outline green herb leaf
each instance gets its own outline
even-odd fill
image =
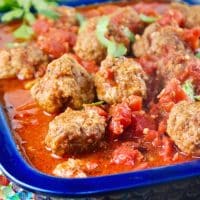
[[[146,23],[152,23],[158,20],[158,18],[145,15],[146,14],[140,14],[140,17],[141,21],[145,22]]]
[[[127,49],[124,45],[124,44],[119,43],[121,44],[119,44],[115,42],[110,41],[110,42],[107,47],[108,52],[109,53],[107,54],[115,57],[119,57],[125,55],[127,53]]]
[[[200,101],[200,95],[196,96],[194,96],[195,100]]]
[[[24,42],[20,42],[22,43],[14,42],[10,42],[5,45],[9,48],[14,48],[24,46],[28,43]]]
[[[77,22],[78,21],[80,26],[82,26],[86,20],[84,16],[82,14],[78,13],[76,15]]]
[[[125,27],[123,30],[123,31],[125,35],[125,36],[129,38],[131,42],[134,42],[135,41],[135,37],[134,33],[131,32],[128,27]]]
[[[105,103],[104,101],[100,101],[96,102],[89,104],[87,105],[97,106],[101,105]]]
[[[26,12],[30,11],[31,6],[32,4],[31,0],[16,0],[18,4],[22,9],[23,7]]]
[[[108,55],[110,55],[114,57],[119,57],[125,55],[127,53],[127,49],[124,44],[120,43],[120,44],[115,42],[115,41],[108,40],[105,36],[105,35],[107,32],[107,28],[109,24],[110,18],[106,16],[105,16],[101,18],[97,24],[96,30],[96,34],[97,38],[101,44],[107,48]]]
[[[1,17],[1,21],[4,22],[11,22],[12,20],[21,18],[24,12],[22,9],[15,9],[6,13]]]
[[[191,100],[194,100],[194,88],[192,84],[192,81],[191,80],[187,80],[183,85],[182,88],[187,95]]]
[[[34,23],[36,19],[34,15],[30,12],[26,12],[28,13],[25,13],[24,18],[29,24],[33,24]]]
[[[98,21],[96,29],[96,33],[97,37],[101,44],[107,47],[109,42],[109,41],[105,36],[105,35],[107,31],[107,27],[109,24],[109,19],[110,21],[109,17],[105,16],[103,17]]]
[[[31,27],[25,24],[22,24],[19,28],[14,31],[14,34],[15,38],[20,39],[24,39],[26,40],[31,38],[34,32],[33,31]]]
[[[196,57],[200,59],[200,52],[199,52],[195,54]]]
[[[6,12],[5,11],[11,10],[11,8],[13,8],[17,7],[17,2],[14,0],[0,0],[0,11]]]
[[[46,9],[47,10],[39,10],[38,12],[42,14],[47,17],[55,20],[59,18],[59,14],[56,12],[55,11]]]
[[[36,0],[32,0],[32,4],[37,11],[42,10],[44,10],[48,8],[48,3],[43,0],[38,0],[40,1]]]

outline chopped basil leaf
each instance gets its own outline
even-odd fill
[[[195,95],[194,89],[194,85],[193,87],[191,80],[187,80],[183,85],[182,87],[185,92],[190,99],[196,101],[194,100],[200,101],[200,95]]]
[[[200,52],[199,52],[195,54],[196,57],[200,59]]]
[[[125,27],[123,30],[123,31],[125,35],[125,36],[129,38],[131,42],[134,42],[135,41],[135,37],[134,33],[131,32],[128,27]]]
[[[99,101],[97,102],[95,102],[87,105],[98,106],[104,104],[104,101]]]
[[[47,17],[55,20],[59,18],[59,14],[56,12],[55,11],[46,9],[47,10],[44,9],[42,10],[37,11]]]
[[[52,3],[48,4],[50,3],[44,0],[32,0],[33,7],[35,8],[37,12],[42,14],[49,18],[54,19],[54,20],[59,18],[59,14],[55,11],[54,11],[49,7],[52,6]]]
[[[16,0],[0,0],[0,11],[2,12],[3,10],[3,12],[11,10],[10,8],[16,8],[17,7],[17,3]]]
[[[49,7],[47,2],[44,0],[38,0],[40,1],[36,0],[32,0],[32,3],[34,7],[37,11],[41,10],[45,10],[46,9]]]
[[[25,19],[29,24],[33,24],[34,23],[36,19],[34,15],[32,13],[28,12],[26,13],[25,13],[24,17]]]
[[[31,27],[25,24],[22,24],[19,28],[14,31],[14,37],[18,39],[26,39],[26,40],[31,38],[34,32],[33,31]]]
[[[22,46],[25,46],[27,44],[24,42],[19,43],[15,42],[10,42],[5,45],[9,48],[14,48]]]
[[[119,44],[115,42],[110,41],[109,45],[108,46],[108,50],[107,48],[108,52],[108,56],[109,55],[116,57],[119,57],[125,55],[127,52],[127,50],[125,46],[124,45],[124,44],[119,43],[121,44]]]
[[[194,96],[195,100],[200,101],[200,95],[196,96]]]
[[[108,45],[109,41],[105,36],[105,35],[107,31],[107,27],[109,24],[109,17],[103,16],[105,17],[103,17],[98,21],[96,29],[96,33],[97,37],[101,44],[105,46],[106,48]]]
[[[107,28],[109,24],[110,18],[106,16],[104,16],[98,21],[96,29],[96,34],[97,38],[101,44],[107,48],[108,55],[110,55],[114,57],[119,57],[125,55],[127,53],[127,49],[124,44],[120,43],[120,44],[114,41],[110,40],[105,37],[105,35],[107,32]]]
[[[30,11],[31,5],[31,3],[32,5],[31,0],[16,0],[19,6],[23,8],[25,8],[23,9],[27,12]]]
[[[140,17],[141,21],[145,22],[146,23],[152,23],[156,21],[157,21],[158,18],[145,15],[146,14],[140,14]]]
[[[191,81],[192,80],[188,80],[183,84],[182,88],[187,95],[191,100],[194,100],[194,88]]]
[[[3,14],[2,18],[1,16],[1,21],[4,22],[11,22],[12,20],[21,18],[24,12],[22,9],[14,9],[14,10],[6,12],[7,13]]]

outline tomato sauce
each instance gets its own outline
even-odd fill
[[[26,81],[22,81],[15,79],[10,80],[0,80],[0,92],[2,101],[2,105],[6,108],[12,131],[13,134],[20,149],[28,163],[38,170],[51,175],[57,164],[61,163],[69,158],[76,158],[86,162],[88,161],[94,164],[94,169],[89,172],[89,176],[95,176],[119,173],[154,167],[169,165],[192,160],[192,157],[182,154],[175,146],[173,142],[164,132],[165,128],[163,121],[159,124],[148,114],[141,113],[141,105],[137,103],[137,109],[134,110],[134,117],[127,122],[123,117],[127,117],[123,105],[119,105],[119,109],[115,108],[114,115],[120,117],[120,123],[124,121],[124,126],[127,126],[123,134],[118,137],[108,136],[106,142],[102,144],[101,148],[89,154],[73,155],[67,155],[63,158],[61,158],[51,154],[52,153],[45,148],[44,140],[48,130],[48,124],[55,116],[45,112],[35,103],[30,94],[30,91],[25,89]],[[110,5],[105,7],[98,7],[79,8],[86,16],[96,16],[111,12],[116,9],[114,5]],[[11,34],[9,34],[8,27],[6,26],[0,29],[0,48],[4,46],[6,42],[13,41]],[[162,12],[166,9],[167,4],[153,3],[155,4],[149,4],[149,12],[153,13],[153,11]],[[91,69],[91,63],[82,63],[88,71],[96,72],[96,67],[93,63],[93,70]],[[135,5],[136,9],[143,12],[143,3]],[[152,112],[156,113],[156,109],[161,109],[156,106],[152,108]],[[153,67],[149,74],[153,73]],[[123,114],[119,113],[121,108]],[[114,120],[112,126],[114,126],[115,121]],[[109,128],[112,130],[115,128],[111,127]],[[128,5],[124,3],[120,5]],[[146,62],[145,60],[140,63]]]
[[[48,128],[48,123],[55,117],[46,113],[39,108],[32,99],[29,91],[24,89],[25,82],[13,79],[14,80],[4,80],[0,81],[0,88],[3,99],[4,105],[6,107],[11,124],[12,131],[25,157],[30,164],[37,169],[45,173],[51,174],[56,165],[68,159],[67,156],[64,158],[59,158],[54,156],[45,148],[44,141]],[[127,137],[120,139],[120,141],[111,139],[105,144],[105,148],[89,154],[85,154],[73,157],[79,158],[84,161],[89,161],[97,165],[96,170],[92,170],[90,175],[94,176],[124,172],[163,165],[167,165],[180,162],[191,160],[191,156],[186,156],[180,153],[173,148],[169,159],[165,160],[161,158],[165,152],[158,144],[156,148],[151,144],[151,140],[155,142],[154,140],[158,139],[157,133],[152,133],[152,138],[145,138],[137,136],[132,138],[129,142],[128,147],[124,148],[124,145],[121,145],[122,141],[127,142],[128,134],[134,129],[130,128],[125,134]],[[144,144],[140,147],[143,148],[145,158],[141,162],[139,157],[135,164],[128,163],[132,158],[130,154],[138,154],[131,147],[129,150],[129,146],[141,144],[139,143],[144,142]],[[116,158],[116,154],[119,154],[120,151],[120,155],[126,155],[125,161],[119,162],[120,157]],[[117,159],[119,160],[115,162],[112,161]],[[166,143],[169,143],[167,139]]]

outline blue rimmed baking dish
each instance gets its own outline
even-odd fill
[[[119,198],[124,199],[147,199],[151,198],[162,199],[172,199],[170,198],[179,199],[200,199],[200,160],[197,160],[180,164],[154,168],[133,172],[105,176],[84,178],[69,179],[59,178],[41,173],[29,165],[24,159],[18,150],[10,129],[6,114],[2,105],[0,108],[0,168],[9,179],[21,187],[35,193],[39,193],[51,196],[68,197],[78,197],[103,196],[116,193],[115,199]],[[80,5],[84,5],[92,3],[102,3],[107,1],[105,0],[98,1],[88,0],[84,0],[80,1],[76,0],[71,0],[69,1],[62,1],[62,3],[73,6]],[[191,0],[191,2],[195,2]]]

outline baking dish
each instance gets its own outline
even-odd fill
[[[40,193],[52,196],[70,197],[97,196],[103,196],[112,193],[119,192],[123,194],[126,189],[135,192],[139,188],[146,188],[158,184],[168,184],[169,182],[192,178],[200,176],[200,162],[198,160],[181,164],[162,167],[114,175],[87,178],[67,179],[58,178],[40,173],[28,165],[19,152],[13,138],[8,124],[6,115],[2,106],[0,110],[0,147],[1,151],[0,162],[1,163],[0,168],[7,177],[18,185],[26,189],[36,193]],[[96,3],[106,1],[65,1],[66,4],[72,6],[85,4]],[[197,179],[192,179],[188,182],[195,180]]]

